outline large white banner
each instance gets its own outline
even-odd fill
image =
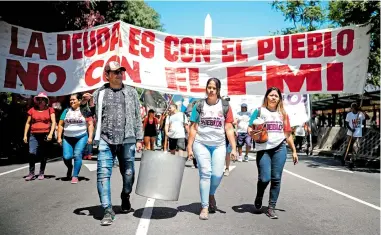
[[[0,22],[0,91],[34,95],[43,90],[52,96],[66,95],[75,92],[82,92],[100,87],[105,81],[103,69],[108,61],[117,60],[128,70],[123,74],[126,84],[170,94],[176,93],[196,97],[204,97],[206,81],[211,77],[218,77],[222,83],[221,93],[231,96],[240,95],[263,95],[269,87],[276,86],[286,94],[341,93],[362,93],[367,73],[370,37],[367,33],[370,27],[361,27],[355,26],[282,36],[226,39],[173,35],[137,27],[119,21],[85,30],[53,33],[44,33]]]

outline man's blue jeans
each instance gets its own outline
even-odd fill
[[[111,208],[112,206],[111,199],[110,180],[112,173],[114,158],[117,157],[119,161],[119,166],[123,181],[123,186],[122,190],[121,197],[124,198],[128,197],[131,193],[134,182],[135,168],[134,170],[135,150],[136,143],[131,143],[119,145],[109,145],[108,143],[101,139],[99,145],[99,152],[97,162],[97,185],[99,197],[103,208]]]
[[[257,196],[258,197],[263,197],[265,189],[266,189],[270,181],[271,181],[269,205],[270,206],[275,208],[280,192],[281,180],[283,169],[286,161],[287,155],[287,151],[286,146],[284,141],[280,145],[272,149],[267,150],[259,151],[258,150],[256,160],[258,171]]]

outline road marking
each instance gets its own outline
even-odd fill
[[[304,161],[304,163],[313,164],[315,168],[330,170],[335,171],[348,173],[352,173],[353,174],[354,172],[349,170],[345,170],[345,169],[343,166],[342,168],[338,167],[334,167],[324,164],[318,164],[314,162],[310,161]]]
[[[97,164],[84,164],[88,169],[89,171],[93,171],[97,170]]]
[[[324,167],[320,167],[321,166],[317,167],[317,168],[329,170],[336,171],[344,172],[349,173],[353,173],[351,174],[355,173],[353,171],[345,170],[341,168]]]
[[[18,171],[29,167],[29,165],[28,165],[26,166],[25,166],[11,170],[6,172],[0,173],[0,176],[6,175],[7,174]],[[46,162],[49,162],[62,158],[60,157],[58,157],[56,158],[50,159]],[[41,163],[36,163],[36,165],[38,165]]]
[[[148,198],[143,211],[141,219],[140,219],[138,227],[136,231],[136,235],[145,235],[148,233],[149,223],[150,225],[150,220],[152,213],[153,208],[155,200],[156,199]]]
[[[284,170],[285,172],[290,174],[294,176],[309,182],[326,189],[334,192],[348,198],[363,204],[378,210],[381,211],[381,207],[379,207],[370,203],[366,202],[362,200],[347,194],[340,191],[324,185],[315,181],[309,179],[302,176],[289,171],[285,169]]]
[[[0,172],[0,176],[8,174],[16,171],[24,169],[29,167],[30,166],[26,166],[18,168],[5,172],[1,173]]]

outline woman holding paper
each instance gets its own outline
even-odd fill
[[[258,170],[257,192],[255,200],[255,205],[256,209],[260,210],[262,206],[262,201],[265,190],[270,182],[271,181],[269,204],[266,214],[272,219],[277,219],[278,217],[274,210],[279,196],[282,172],[286,161],[287,156],[286,141],[292,150],[292,155],[294,164],[298,163],[298,158],[291,133],[292,131],[290,125],[289,118],[283,106],[282,95],[279,89],[275,87],[271,87],[266,92],[262,106],[254,111],[249,122],[248,132],[256,142],[256,149],[258,150],[256,158],[256,162]],[[265,127],[262,129],[258,127]]]
[[[209,212],[214,213],[217,209],[216,205],[215,194],[223,176],[226,151],[225,131],[232,148],[231,157],[236,158],[236,147],[234,131],[232,124],[234,121],[231,108],[228,102],[221,99],[220,93],[221,83],[217,78],[210,78],[207,83],[206,90],[207,98],[199,100],[193,107],[190,119],[191,125],[188,140],[188,155],[190,160],[195,156],[197,160],[200,178],[200,192],[202,209],[199,218],[207,221]]]

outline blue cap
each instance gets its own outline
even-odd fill
[[[247,105],[248,104],[244,103],[240,105],[242,106],[240,107],[246,107],[247,109]]]

